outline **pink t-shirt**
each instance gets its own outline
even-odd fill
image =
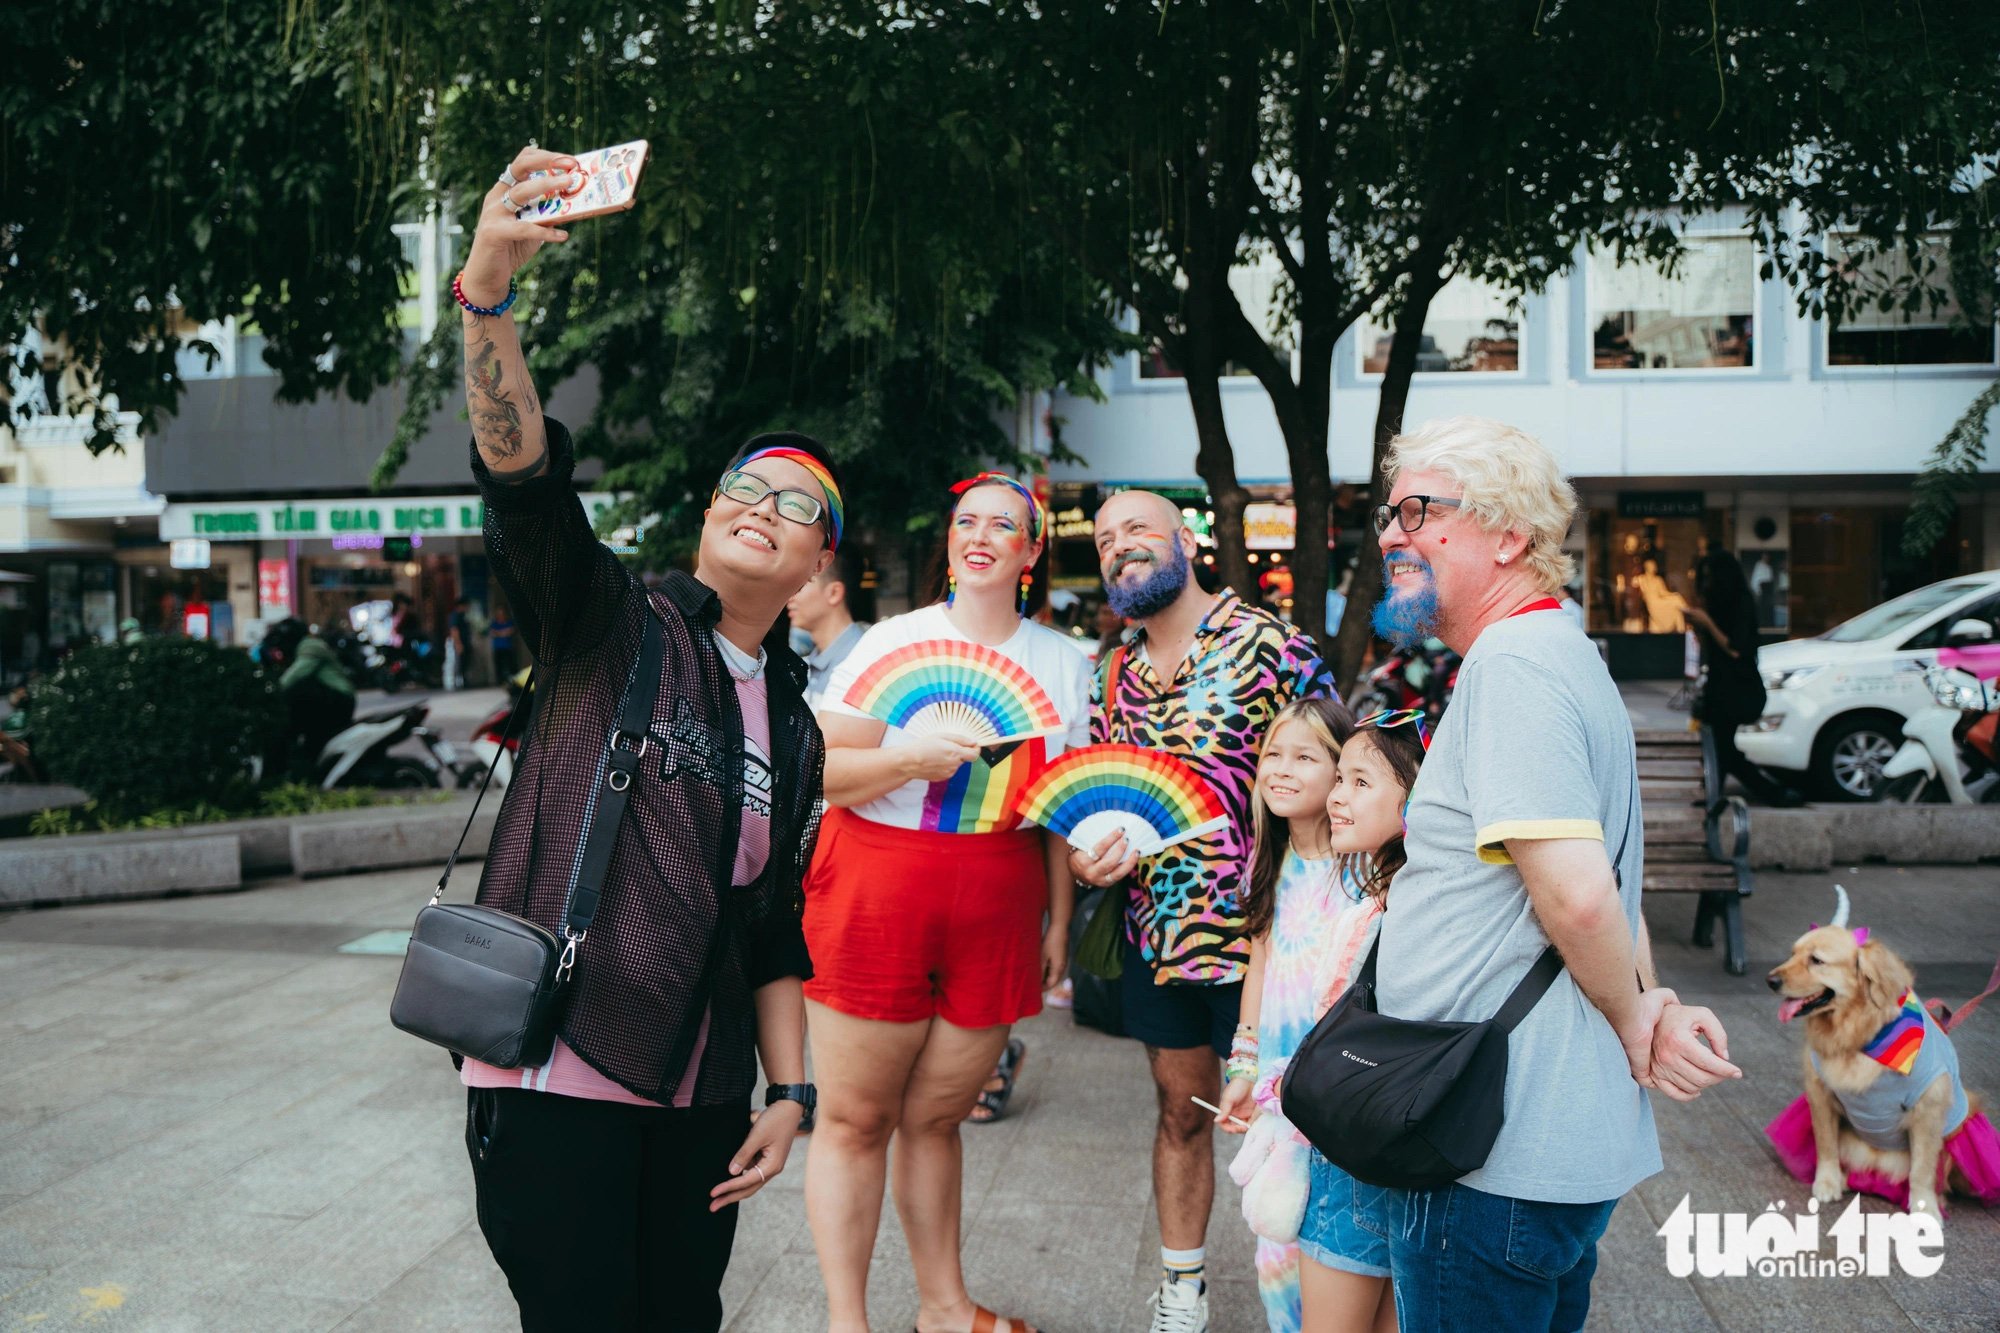
[[[770,853],[773,777],[770,761],[770,722],[766,679],[760,671],[752,681],[735,680],[744,729],[745,748],[741,829],[732,880],[739,887],[751,883],[762,873]],[[558,1037],[550,1060],[543,1066],[507,1070],[467,1058],[461,1069],[462,1085],[481,1088],[517,1088],[633,1105],[652,1106],[661,1104],[635,1095],[595,1070]],[[689,1064],[670,1104],[679,1107],[691,1106],[708,1032],[709,1016],[704,1013]],[[738,673],[750,670],[753,660],[717,636],[716,642],[724,658]]]

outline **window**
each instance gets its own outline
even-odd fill
[[[1274,256],[1248,265],[1238,265],[1230,271],[1229,285],[1249,322],[1263,332],[1267,343],[1285,366],[1290,366],[1294,339],[1290,325],[1284,320],[1281,301],[1284,272]],[[1183,379],[1183,371],[1174,364],[1162,346],[1155,344],[1139,355],[1139,375],[1142,380]],[[1221,372],[1226,376],[1250,376],[1250,369],[1228,361]]]
[[[2000,595],[1987,598],[1942,617],[1901,645],[1903,650],[1936,649],[1945,646],[1951,628],[1962,620],[1969,619],[1984,621],[2000,630]]]
[[[1684,237],[1685,251],[1672,274],[1647,260],[1620,265],[1613,253],[1592,251],[1588,261],[1589,324],[1593,331],[1593,369],[1600,371],[1740,368],[1753,366],[1753,321],[1757,284],[1755,245],[1750,236],[1695,234]]]
[[[399,279],[399,300],[397,321],[406,357],[414,357],[422,345],[425,319],[425,304],[423,252],[423,224],[404,223],[393,226],[405,267]]]
[[[1521,322],[1518,313],[1510,309],[1507,295],[1499,289],[1464,277],[1454,277],[1436,294],[1427,313],[1416,365],[1417,373],[1518,372],[1521,368],[1520,342]],[[1393,327],[1372,316],[1359,327],[1357,339],[1362,374],[1381,374],[1386,370],[1393,334]]]
[[[1828,323],[1827,364],[1835,366],[1993,365],[1997,359],[1992,310],[1972,323],[1950,289],[1950,268],[1945,239],[1937,234],[1923,239],[1924,273],[1920,279],[1906,254],[1899,250],[1857,256],[1838,234],[1828,237],[1828,258],[1854,273],[1859,289],[1869,296],[1837,322]],[[1934,289],[1941,296],[1935,306],[1924,288]],[[1892,308],[1885,310],[1872,298],[1888,298]]]
[[[1979,581],[1966,580],[1941,583],[1917,590],[1875,607],[1838,625],[1821,636],[1831,642],[1862,642],[1889,637],[1924,616],[1983,586]]]

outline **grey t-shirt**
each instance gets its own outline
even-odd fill
[[[1386,1015],[1415,1020],[1476,1021],[1491,1018],[1549,941],[1533,913],[1524,882],[1504,850],[1505,838],[1602,838],[1620,873],[1620,902],[1636,939],[1643,874],[1641,803],[1630,717],[1596,650],[1571,619],[1559,611],[1539,611],[1509,618],[1483,631],[1462,664],[1456,689],[1419,774],[1408,810],[1407,864],[1392,882],[1381,927],[1378,964],[1379,1010]],[[1583,1203],[1613,1200],[1662,1168],[1651,1105],[1633,1078],[1613,1027],[1564,971],[1510,1038],[1504,1125],[1486,1164],[1460,1182],[1490,1194],[1544,1202]]]

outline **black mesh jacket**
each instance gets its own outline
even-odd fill
[[[804,873],[816,835],[824,746],[804,699],[805,667],[777,633],[766,645],[774,782],[770,860],[753,885],[731,889],[742,803],[743,727],[734,687],[711,637],[721,609],[716,593],[679,571],[650,593],[597,539],[571,486],[574,458],[567,429],[548,419],[549,469],[521,484],[495,482],[473,450],[473,469],[485,499],[484,543],[536,665],[536,699],[527,743],[499,814],[476,900],[561,932],[593,792],[625,684],[637,662],[645,613],[661,619],[666,661],[650,738],[616,842],[598,914],[577,957],[561,1036],[589,1065],[638,1096],[670,1100],[687,1068],[705,1008],[711,1020],[695,1089],[695,1105],[742,1103],[754,1089],[755,988],[784,977],[812,975],[802,931]]]

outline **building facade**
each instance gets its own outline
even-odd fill
[[[9,396],[28,411],[11,431],[0,427],[0,686],[10,686],[86,644],[110,640],[133,621],[146,634],[188,634],[247,647],[285,616],[379,634],[398,594],[410,600],[410,633],[438,646],[457,598],[468,598],[476,625],[506,610],[488,578],[461,400],[455,396],[433,417],[392,486],[378,493],[369,484],[374,465],[393,435],[407,399],[398,386],[382,390],[363,403],[330,396],[304,405],[282,404],[256,327],[230,320],[178,330],[214,352],[183,351],[178,368],[187,386],[176,413],[142,439],[132,414],[121,419],[121,451],[93,457],[84,446],[88,425],[53,409],[65,396],[51,357],[45,382],[14,375]],[[433,223],[397,227],[413,269],[401,321],[411,354],[434,330],[451,235]],[[580,420],[596,408],[597,377],[586,371],[548,396],[553,410]],[[611,500],[589,493],[585,502],[601,513]],[[587,461],[578,472],[586,482],[601,470]]]
[[[1897,593],[1951,574],[2000,567],[2000,448],[1990,450],[1976,492],[1961,502],[1951,531],[1926,560],[1906,559],[1900,545],[1914,474],[1972,400],[2000,371],[1994,327],[1966,333],[1955,309],[1861,314],[1838,326],[1801,314],[1783,281],[1760,278],[1756,245],[1747,233],[1720,228],[1690,234],[1687,259],[1674,274],[1585,254],[1569,276],[1524,299],[1455,279],[1432,307],[1405,423],[1464,413],[1496,417],[1529,431],[1554,449],[1577,488],[1581,511],[1569,540],[1581,571],[1574,592],[1620,674],[1679,675],[1684,602],[1699,541],[1736,551],[1750,579],[1766,631],[1776,639],[1816,633]],[[1180,500],[1199,526],[1206,511],[1186,390],[1162,357],[1132,354],[1101,376],[1106,402],[1059,397],[1051,406],[1066,445],[1086,461],[1053,467],[1062,569],[1082,587],[1094,564],[1067,542],[1088,539],[1088,504],[1106,489],[1146,485]],[[1329,547],[1340,562],[1369,547],[1366,519],[1373,424],[1389,332],[1364,321],[1338,344],[1329,443],[1331,473],[1343,486]],[[1224,381],[1225,411],[1239,475],[1258,499],[1247,544],[1261,570],[1293,560],[1286,452],[1263,388],[1245,374]],[[1237,289],[1254,318],[1260,284],[1253,270]],[[1264,576],[1282,594],[1289,578]]]

